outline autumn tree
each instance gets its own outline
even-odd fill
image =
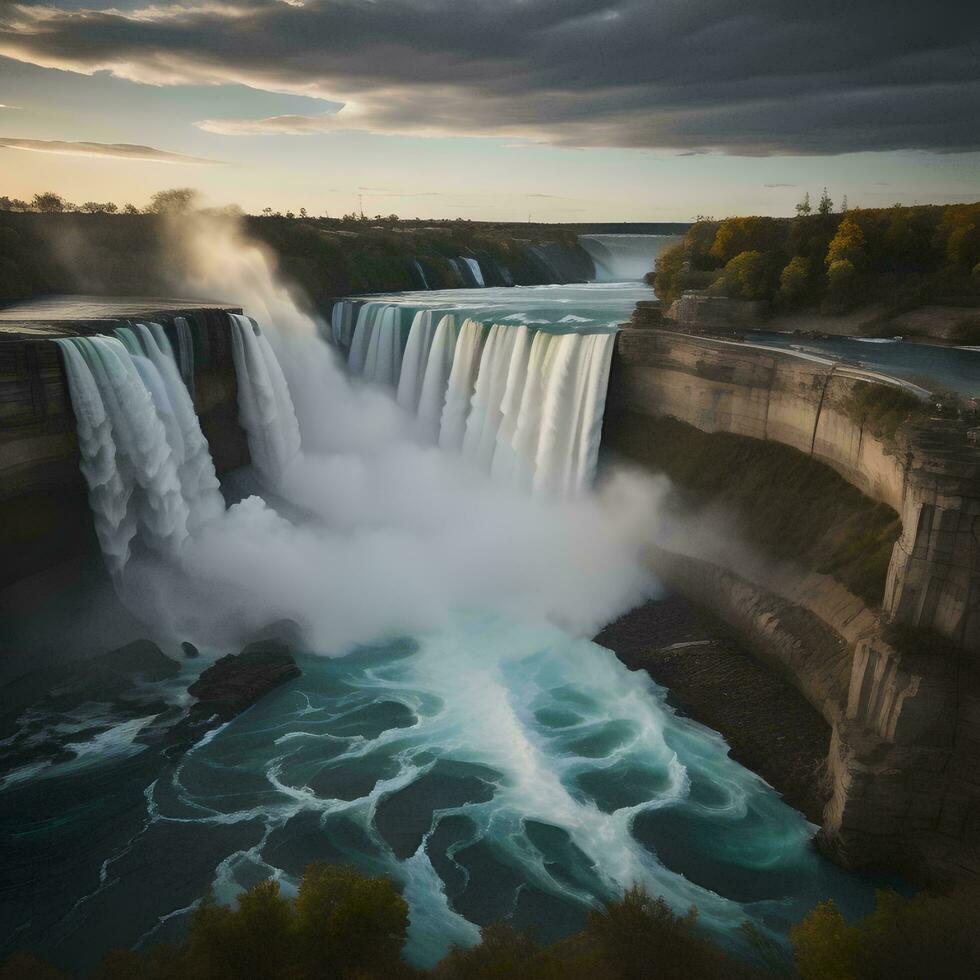
[[[718,226],[708,255],[724,264],[741,253],[748,251],[768,252],[781,248],[785,232],[777,219],[766,217],[734,217],[726,219]]]
[[[865,236],[860,226],[851,214],[843,216],[838,226],[837,230],[829,245],[825,261],[828,271],[836,262],[847,261],[852,263],[855,268],[859,268],[865,259]]]
[[[729,261],[724,268],[721,279],[722,287],[727,295],[733,298],[755,300],[764,299],[771,294],[772,282],[772,261],[771,256],[758,251],[743,251]]]

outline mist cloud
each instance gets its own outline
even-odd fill
[[[156,85],[239,83],[266,91],[317,97],[329,102],[323,113],[201,120],[201,127],[214,133],[307,135],[345,130],[430,136],[491,135],[573,146],[657,147],[681,150],[716,149],[743,154],[831,153],[909,148],[948,152],[980,149],[976,117],[980,109],[980,7],[951,0],[926,5],[908,0],[830,0],[817,6],[803,0],[746,0],[734,7],[728,0],[623,0],[619,3],[581,0],[393,0],[375,4],[358,0],[311,0],[301,5],[272,0],[191,0],[178,4],[135,2],[93,10],[54,4],[12,4],[0,12],[0,54],[37,65],[88,73],[104,70],[129,80]]]
[[[126,144],[108,144],[95,142],[27,139],[0,137],[0,148],[14,149],[54,154],[86,156],[174,164],[195,165],[217,165],[221,162],[157,149],[149,146]]]
[[[462,456],[433,447],[388,391],[351,380],[277,277],[272,256],[244,235],[237,219],[226,214],[196,214],[173,219],[169,224],[171,273],[182,295],[230,295],[262,325],[285,374],[302,436],[302,448],[271,486],[254,483],[247,473],[238,475],[240,502],[185,540],[176,561],[132,559],[123,577],[127,602],[144,620],[171,635],[221,645],[283,617],[299,622],[319,652],[335,654],[382,636],[441,628],[458,614],[477,610],[524,622],[548,621],[586,637],[656,589],[644,559],[644,544],[654,539],[666,482],[620,472],[595,495],[566,500],[533,496],[498,484]]]

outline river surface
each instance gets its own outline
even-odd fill
[[[827,357],[885,373],[938,392],[950,391],[969,396],[980,396],[980,348],[956,347],[910,342],[894,339],[844,337],[823,339],[801,338],[793,335],[770,332],[753,332],[745,335],[746,341]]]
[[[180,936],[190,912],[209,887],[223,901],[272,874],[290,891],[311,860],[353,863],[370,873],[391,875],[412,906],[408,956],[417,963],[432,963],[453,943],[473,943],[480,926],[503,918],[550,941],[582,927],[586,910],[638,880],[680,910],[697,904],[702,922],[723,941],[733,942],[746,919],[778,938],[817,901],[833,896],[849,916],[871,910],[873,882],[847,874],[819,856],[810,844],[815,828],[758,777],[730,759],[721,736],[670,709],[665,693],[644,674],[630,672],[606,649],[548,627],[519,626],[474,613],[437,632],[352,650],[346,657],[298,656],[303,673],[173,762],[136,740],[153,715],[112,722],[111,705],[89,705],[79,732],[109,725],[96,737],[79,734],[76,759],[17,777],[2,789],[3,860],[18,888],[7,891],[5,919],[42,952],[66,964],[92,964],[108,946],[153,944]],[[199,663],[155,687],[156,696],[174,702]]]

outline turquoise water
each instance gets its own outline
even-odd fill
[[[870,909],[871,885],[826,863],[809,845],[815,828],[756,776],[730,759],[721,736],[670,710],[664,689],[623,667],[610,652],[587,641],[574,641],[552,627],[513,626],[488,617],[471,616],[445,631],[356,651],[339,659],[303,657],[303,677],[278,691],[180,762],[169,782],[156,784],[149,798],[156,823],[191,822],[221,829],[257,820],[263,829],[258,844],[225,855],[216,874],[221,898],[272,874],[292,887],[309,860],[349,862],[399,881],[412,908],[408,955],[418,964],[436,961],[452,942],[473,942],[479,926],[505,918],[550,940],[580,928],[587,910],[638,880],[680,910],[697,904],[704,924],[727,940],[746,918],[779,937],[817,901],[833,895],[850,914]]]
[[[370,873],[391,875],[412,908],[408,954],[415,963],[432,964],[454,943],[473,943],[482,924],[505,919],[550,941],[581,928],[587,910],[637,881],[681,910],[697,904],[701,922],[723,942],[738,945],[740,923],[748,920],[778,939],[817,901],[833,896],[850,917],[871,910],[873,881],[847,874],[819,856],[810,844],[815,828],[756,776],[730,759],[720,735],[672,711],[663,690],[642,673],[631,673],[606,649],[548,626],[514,625],[489,616],[468,615],[441,631],[356,649],[344,657],[298,656],[303,673],[171,763],[162,752],[133,743],[134,727],[112,733],[130,749],[7,787],[1,821],[5,865],[21,880],[9,919],[47,955],[65,964],[91,965],[108,946],[146,946],[180,937],[192,910],[209,887],[222,902],[271,875],[290,893],[311,860],[353,863]]]
[[[540,325],[595,333],[597,328],[614,327],[629,319],[637,301],[654,299],[652,291],[641,282],[620,281],[581,284],[504,287],[403,292],[359,297],[365,301],[399,305],[412,312],[422,309],[438,309],[459,314],[460,318],[471,318],[487,324],[500,323]]]

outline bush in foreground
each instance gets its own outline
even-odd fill
[[[680,916],[636,885],[621,898],[590,914],[583,932],[546,947],[502,922],[484,928],[477,946],[454,949],[430,971],[415,970],[401,960],[408,924],[408,908],[390,880],[364,877],[356,869],[318,864],[308,867],[295,901],[284,898],[274,880],[259,884],[241,896],[237,909],[206,902],[195,912],[185,943],[142,952],[112,950],[92,975],[93,980],[424,980],[699,980],[760,980],[784,976],[810,980],[965,980],[980,976],[980,934],[976,928],[980,884],[942,895],[927,892],[907,900],[891,892],[879,892],[873,914],[849,925],[832,901],[819,904],[791,931],[792,955],[746,924],[742,930],[744,959],[720,948],[699,926],[696,908]],[[67,980],[66,974],[26,953],[17,953],[0,967],[0,980]]]

